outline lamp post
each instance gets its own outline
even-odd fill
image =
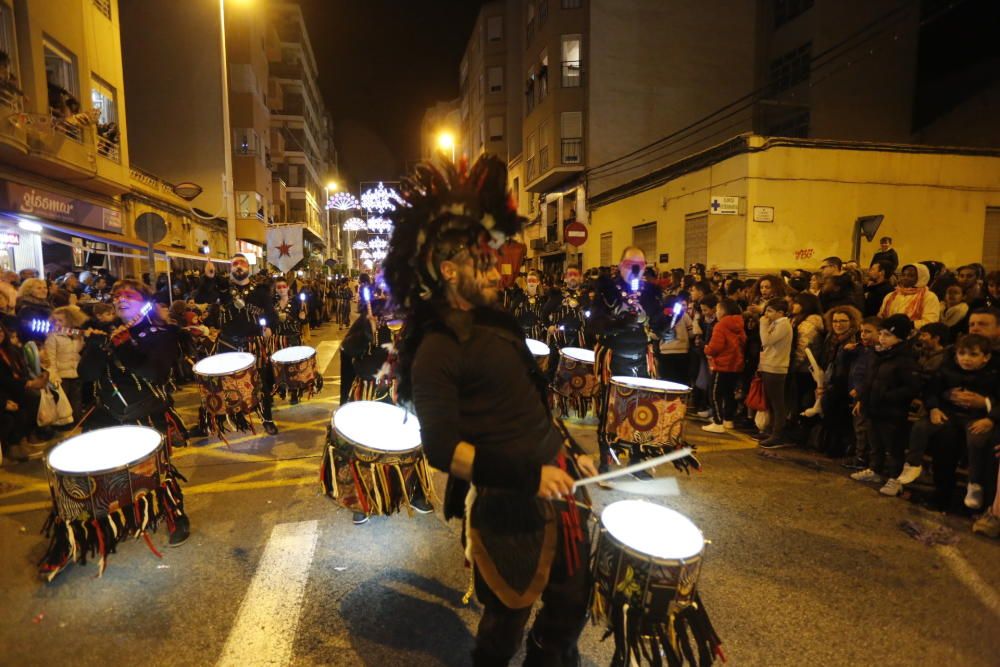
[[[438,133],[436,142],[439,150],[444,153],[450,151],[450,156],[453,163],[455,162],[455,147],[456,141],[453,133],[445,130]]]
[[[229,103],[228,98],[228,75],[225,22],[225,0],[219,0],[220,26],[221,89],[224,143],[224,156],[223,193],[226,207],[228,252],[230,257],[237,252],[235,197],[234,186],[232,156],[232,146]]]
[[[325,187],[326,203],[325,207],[326,213],[326,227],[328,247],[328,258],[333,258],[334,246],[334,240],[336,237],[339,242],[339,234],[335,237],[334,233],[331,227],[330,210],[329,204],[331,193],[338,189],[338,185],[336,181],[330,180]]]

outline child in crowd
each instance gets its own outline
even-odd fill
[[[699,417],[707,418],[711,416],[708,393],[710,386],[709,370],[703,347],[710,341],[716,321],[716,308],[718,304],[718,297],[711,293],[700,292],[698,283],[693,287],[692,296],[702,294],[701,298],[694,303],[695,315],[692,329],[695,337],[695,343],[692,348],[691,369],[691,376],[692,380],[688,383],[694,387],[694,403]]]
[[[869,381],[878,341],[878,333],[881,326],[881,318],[873,315],[862,320],[860,330],[860,343],[855,357],[851,362],[848,379],[848,391],[852,408],[852,415],[855,438],[854,457],[843,464],[845,468],[853,470],[863,470],[867,468],[870,449],[869,440],[869,423],[867,418],[860,410],[856,408],[860,394]]]
[[[665,300],[664,309],[664,315],[670,324],[664,331],[659,341],[658,348],[658,368],[660,379],[684,384],[688,383],[689,356],[692,334],[692,321],[687,312],[686,294],[682,292],[678,295],[670,296]]]
[[[744,351],[746,340],[743,318],[737,302],[729,298],[723,298],[716,307],[717,320],[711,338],[704,350],[711,373],[711,381],[709,394],[712,408],[712,423],[703,426],[703,430],[715,433],[723,433],[728,429],[734,429],[733,421],[736,413],[736,390],[739,385],[740,374],[744,366]]]
[[[862,413],[869,419],[869,467],[850,475],[856,481],[881,483],[884,475],[894,477],[899,474],[908,423],[907,417],[910,404],[919,392],[921,384],[919,368],[908,340],[913,330],[913,323],[906,315],[898,314],[883,319],[879,332],[879,343],[868,380],[860,393],[859,400],[854,409],[856,413]]]
[[[78,306],[63,306],[54,309],[50,320],[54,329],[47,335],[44,345],[45,370],[49,373],[50,383],[57,385],[61,385],[73,409],[74,423],[78,423],[82,415],[83,396],[81,383],[77,371],[84,342],[82,333],[71,333],[69,329],[79,329],[89,320]]]
[[[962,288],[958,285],[952,285],[946,289],[940,322],[944,324],[954,333],[961,333],[967,330],[967,325],[969,310],[969,305],[964,299],[964,294]]]
[[[942,466],[941,461],[957,462],[964,439],[969,461],[969,477],[965,505],[971,509],[981,509],[983,502],[983,488],[991,469],[991,447],[994,443],[995,423],[990,417],[1000,415],[1000,406],[997,401],[1000,373],[996,366],[991,365],[991,342],[983,336],[972,334],[962,337],[955,346],[955,352],[930,378],[924,391],[924,403],[928,410],[928,416],[915,424],[910,435],[907,459],[900,476],[889,480],[881,490],[884,495],[897,496],[904,486],[917,480],[922,472],[923,457],[931,440],[939,436],[941,449],[935,456],[935,474],[940,501],[947,503],[954,485],[954,464]],[[964,407],[953,400],[953,392],[968,391],[988,397],[991,409]]]
[[[791,357],[793,332],[788,317],[788,302],[783,298],[773,298],[767,302],[759,327],[762,346],[759,363],[759,368],[770,415],[769,435],[764,433],[760,446],[767,449],[791,446],[783,441],[787,412],[785,401],[785,385]]]
[[[93,323],[92,321],[93,328],[106,332],[110,332],[114,327],[117,317],[114,306],[107,303],[97,303],[92,307]]]
[[[925,324],[918,333],[918,362],[925,377],[929,377],[938,370],[947,355],[946,345],[951,341],[949,328],[941,322]]]

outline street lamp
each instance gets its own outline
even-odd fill
[[[326,230],[327,242],[328,258],[333,258],[333,247],[334,235],[331,228],[330,211],[329,205],[325,206],[326,214]],[[325,201],[329,204],[331,193],[338,189],[337,181],[331,180],[327,182],[325,189]]]
[[[445,130],[446,131],[440,131],[437,136],[437,148],[443,152],[450,152],[451,160],[453,163],[455,160],[455,149],[456,141],[453,133]]]

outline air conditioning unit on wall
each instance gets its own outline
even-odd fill
[[[530,239],[530,248],[533,250],[543,250],[546,244],[546,240],[541,238],[535,239]]]

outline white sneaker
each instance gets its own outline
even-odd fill
[[[702,430],[707,432],[714,433],[726,433],[726,428],[721,424],[717,424],[713,422],[706,425],[702,426]]]
[[[883,495],[894,497],[899,495],[903,487],[898,478],[891,478],[886,481],[885,485],[880,488],[879,492]]]
[[[903,469],[900,475],[898,476],[897,481],[902,485],[910,484],[916,481],[922,473],[922,465],[913,466],[904,463]]]
[[[851,479],[861,482],[873,482],[880,483],[883,481],[882,477],[869,468],[850,474]]]
[[[734,422],[732,421],[723,421],[723,427],[727,430],[731,430],[735,428]]]
[[[711,410],[704,410],[696,413],[697,416],[701,418],[706,418],[704,419],[710,418],[711,414]]]
[[[983,504],[983,488],[981,484],[969,483],[967,487],[967,492],[964,503],[967,508],[974,509],[980,509]]]

